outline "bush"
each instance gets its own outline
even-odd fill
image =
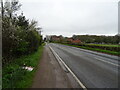
[[[30,24],[27,19],[26,21],[25,16],[20,16],[23,17],[24,17],[25,21],[24,19],[24,22],[20,21],[22,19],[18,20],[20,18],[16,18],[16,22],[19,23],[18,25],[17,26],[15,22],[13,23],[10,22],[10,18],[6,16],[4,16],[3,19],[2,24],[3,22],[2,26],[3,24],[2,33],[2,44],[3,48],[2,52],[3,56],[3,66],[6,63],[8,63],[15,58],[19,57],[23,55],[32,53],[38,49],[39,45],[41,45],[42,41],[42,36],[40,35],[39,34],[36,29],[36,24],[35,20],[33,23],[33,20]],[[26,22],[27,24],[20,24],[21,23],[25,23]],[[26,28],[25,29],[24,25],[26,26],[27,26]],[[26,25],[29,24],[27,25],[29,26]]]
[[[37,34],[39,33],[33,30],[32,31],[28,31],[27,38],[26,36],[26,41],[29,43],[28,48],[28,53],[31,53],[37,50],[40,44],[40,41],[42,37]]]

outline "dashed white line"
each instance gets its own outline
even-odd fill
[[[111,64],[115,66],[120,66],[118,64],[114,64],[114,63],[103,60],[99,58],[94,58],[96,59],[103,62]]]

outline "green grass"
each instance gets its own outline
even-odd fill
[[[97,46],[101,46],[114,47],[120,47],[120,45],[116,45],[108,44],[85,44],[88,45],[92,45]]]
[[[43,46],[45,45],[43,45],[39,47],[38,51],[37,51],[34,53],[29,55],[23,56],[15,60],[9,64],[7,64],[7,65],[3,67],[3,76],[2,78],[3,82],[1,83],[3,83],[2,87],[3,85],[3,88],[27,88],[31,87],[33,79],[33,78],[37,69],[37,66],[40,59],[42,55],[43,50]],[[25,63],[26,66],[29,66],[34,67],[33,71],[29,71],[22,69],[22,67]]]
[[[66,45],[71,46],[84,49],[95,51],[105,53],[113,55],[115,55],[119,56],[120,54],[120,52],[118,52],[106,50],[96,48],[92,48],[83,46],[72,45],[68,44],[63,44]]]

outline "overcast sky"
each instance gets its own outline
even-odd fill
[[[71,36],[74,34],[81,34],[79,35],[85,34],[96,35],[94,34],[101,35],[114,35],[118,33],[118,1],[120,0],[19,0],[22,5],[22,7],[21,9],[26,17],[26,18],[31,19],[38,21],[38,26],[41,26],[43,31],[42,33],[44,36],[47,35],[56,35]]]

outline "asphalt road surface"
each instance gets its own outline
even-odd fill
[[[59,44],[55,44],[51,43],[49,45],[59,56],[69,67],[74,73],[83,84],[88,88],[118,88],[118,79],[119,75],[118,74],[119,71],[118,66],[119,68],[118,61],[118,57],[116,56],[109,55],[92,51],[88,50],[86,50],[69,46]]]

